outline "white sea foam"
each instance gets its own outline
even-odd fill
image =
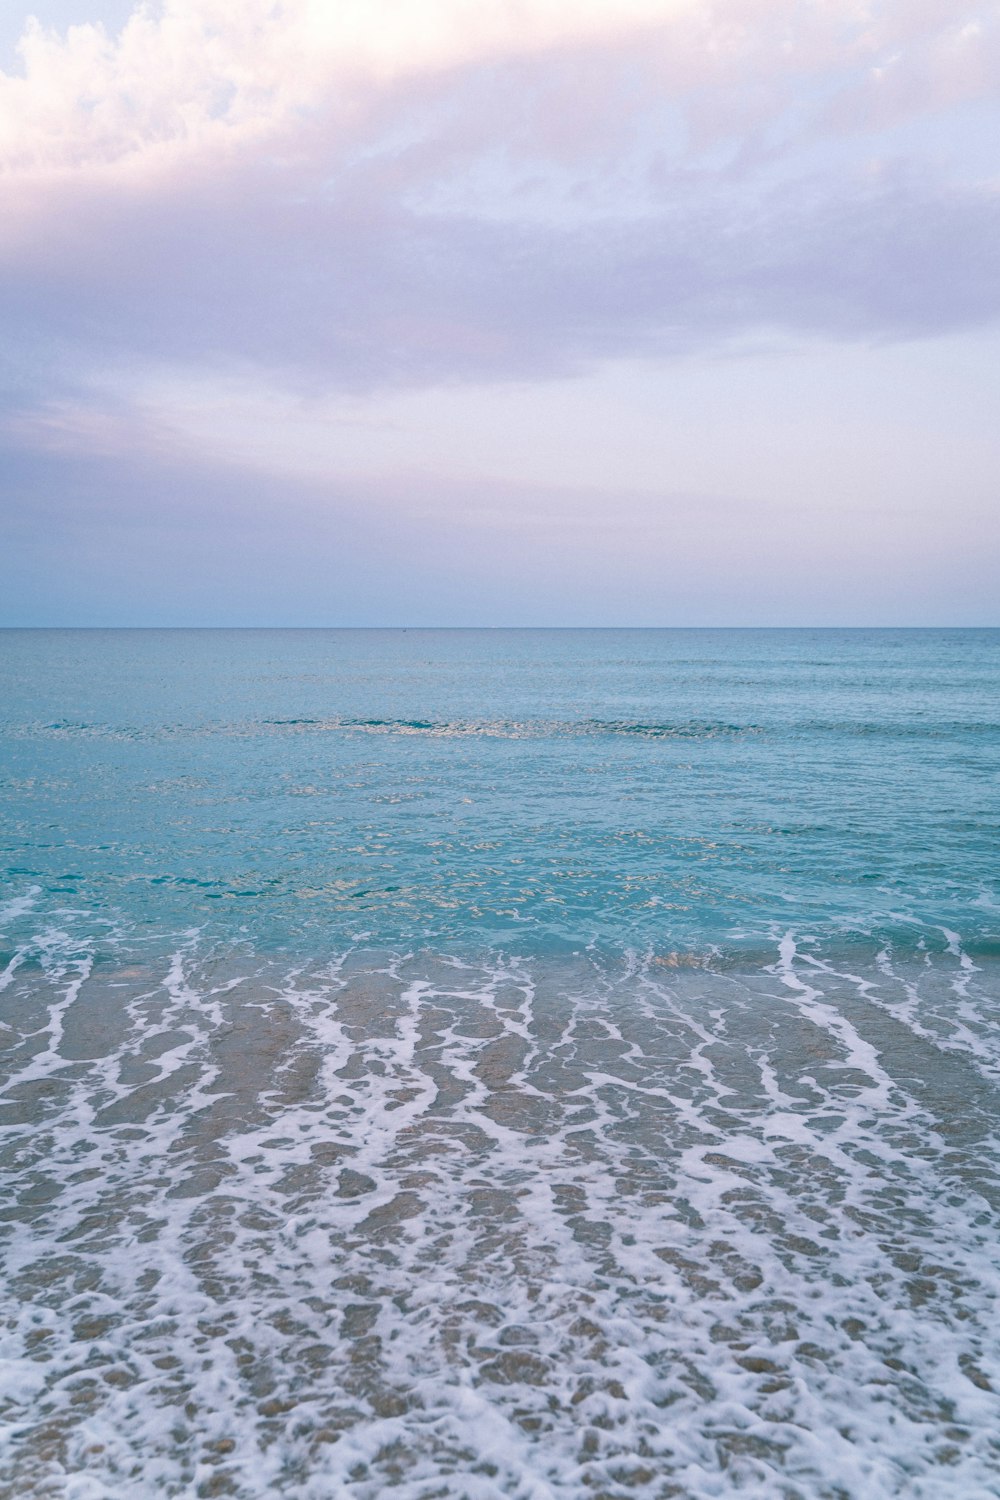
[[[36,904],[41,891],[39,886],[35,885],[30,887],[19,895],[11,898],[0,904],[0,935],[4,932],[7,927],[32,910]]]
[[[742,975],[634,960],[615,969],[587,955],[546,963],[350,953],[319,969],[203,955],[191,933],[161,970],[96,967],[77,941],[50,928],[28,947],[2,998],[9,1058],[3,1157],[17,1205],[7,1221],[3,1405],[7,1493],[98,1500],[207,1495],[484,1500],[745,1495],[767,1500],[980,1500],[1000,1494],[999,1186],[990,1155],[997,1121],[991,1050],[1000,998],[989,974],[966,963],[957,936],[934,962],[897,971],[889,951],[863,973],[843,973],[792,933],[782,934],[774,964]]]

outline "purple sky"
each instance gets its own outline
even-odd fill
[[[0,21],[0,531],[2,624],[1000,624],[1000,4],[905,0],[292,0],[38,0],[33,19],[12,0]]]

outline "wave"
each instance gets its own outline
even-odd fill
[[[145,725],[118,725],[61,720],[7,725],[3,732],[8,739],[93,739],[111,741],[150,741],[210,737],[250,739],[269,734],[361,733],[393,736],[517,740],[569,740],[583,738],[621,738],[654,741],[698,741],[763,737],[775,742],[808,738],[856,738],[910,741],[1000,738],[1000,723],[993,720],[965,719],[921,721],[837,718],[740,722],[728,719],[558,718],[430,717],[330,715]]]

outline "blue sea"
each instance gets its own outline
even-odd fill
[[[1000,691],[1000,630],[0,631],[0,1157],[3,1175],[0,1494],[87,1500],[217,1496],[343,1500],[710,1500],[977,1500],[1000,1496]]]

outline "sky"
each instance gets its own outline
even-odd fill
[[[123,625],[1000,625],[1000,5],[948,0],[146,0],[5,0],[0,34],[0,625]]]

